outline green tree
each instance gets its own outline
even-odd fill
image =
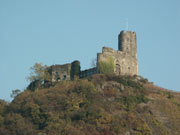
[[[39,89],[42,83],[42,80],[35,80],[33,81],[28,85],[27,89],[34,91],[38,89],[38,87]]]
[[[32,125],[31,123],[26,121],[20,114],[16,113],[10,113],[6,115],[4,119],[4,124],[6,128],[10,133],[12,135],[28,135],[37,134],[36,130],[34,130]]]
[[[12,90],[12,92],[10,96],[12,97],[10,98],[14,98],[22,92],[18,89],[14,89],[16,90]]]
[[[44,65],[41,63],[35,63],[34,66],[30,67],[31,73],[30,71],[30,75],[27,77],[27,81],[28,80],[32,82],[36,80],[41,80],[39,81],[45,80],[49,80],[50,78],[50,74],[48,73],[48,69],[46,65]]]
[[[113,58],[112,57],[108,57],[107,60],[108,61],[100,61],[98,64],[98,68],[100,73],[105,74],[113,74],[114,72],[114,67],[115,67]]]

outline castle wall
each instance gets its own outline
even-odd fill
[[[97,56],[97,62],[99,63],[101,61],[105,62],[110,57],[112,57],[114,61],[115,68],[114,69],[114,73],[117,75],[138,75],[138,66],[136,57],[133,57],[130,55],[121,51],[116,51],[111,48],[105,47],[103,47],[102,52],[103,53],[98,53]]]
[[[104,62],[108,60],[109,57],[112,57],[114,61],[114,73],[117,75],[138,75],[138,66],[137,53],[137,49],[136,34],[135,32],[127,31],[128,32],[121,31],[121,32],[118,37],[118,51],[113,50],[112,48],[104,47],[103,46],[102,53],[97,53],[97,63],[101,62],[102,61]]]
[[[70,79],[71,64],[65,64],[63,65],[53,65],[49,67],[49,70],[48,70],[51,76],[52,82],[54,82],[64,80],[70,80],[71,78]]]
[[[99,73],[99,68],[98,66],[101,61],[105,62],[108,61],[109,57],[110,57],[113,59],[114,63],[114,73],[117,75],[138,75],[138,68],[137,51],[136,34],[135,32],[127,31],[128,32],[121,31],[119,35],[118,36],[118,49],[117,51],[107,47],[103,47],[102,52],[97,54],[97,67],[89,69],[82,71],[80,71],[79,77],[82,78],[91,76],[91,75]],[[70,64],[58,65],[54,65],[49,67],[49,70],[48,70],[51,76],[53,82],[64,80],[70,80],[72,79],[70,73],[71,75],[71,68],[73,65],[71,62]]]
[[[95,74],[99,73],[97,72],[97,68],[95,67],[96,68],[91,68],[80,72],[80,78],[88,77],[94,74]]]

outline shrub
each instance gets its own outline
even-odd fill
[[[139,89],[142,87],[138,82],[133,81],[129,79],[127,82],[127,85],[134,88]]]
[[[134,109],[134,107],[138,104],[143,103],[147,103],[149,101],[148,98],[147,98],[143,95],[137,95],[135,96],[126,96],[117,98],[117,102],[118,100],[121,104],[125,105],[125,109],[129,111],[130,110]]]
[[[28,86],[27,89],[33,91],[34,91],[41,87],[42,81],[40,80],[36,80],[32,81]]]

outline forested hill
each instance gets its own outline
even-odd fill
[[[55,85],[48,88],[38,88],[34,91],[30,90],[26,90],[20,94],[16,96],[12,102],[8,104],[2,100],[0,102],[0,135],[180,135],[180,93],[172,92],[156,86],[141,77],[114,76],[106,75],[93,75],[91,78],[71,81],[65,81],[59,82]]]

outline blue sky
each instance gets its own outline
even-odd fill
[[[30,72],[29,68],[36,62],[40,62],[47,65],[58,64],[62,64],[76,60],[80,60],[82,69],[85,69],[91,67],[91,62],[93,58],[96,58],[96,53],[101,52],[102,46],[107,46],[116,49],[118,48],[118,42],[117,37],[121,30],[126,30],[126,20],[128,17],[129,26],[129,30],[136,31],[137,35],[138,52],[139,72],[142,76],[152,81],[157,85],[176,91],[180,91],[180,64],[179,60],[180,56],[180,1],[178,0],[95,0],[14,0],[0,0],[0,83],[0,99],[11,100],[10,95],[11,91],[15,89],[19,89],[23,91],[29,83],[26,79]]]

